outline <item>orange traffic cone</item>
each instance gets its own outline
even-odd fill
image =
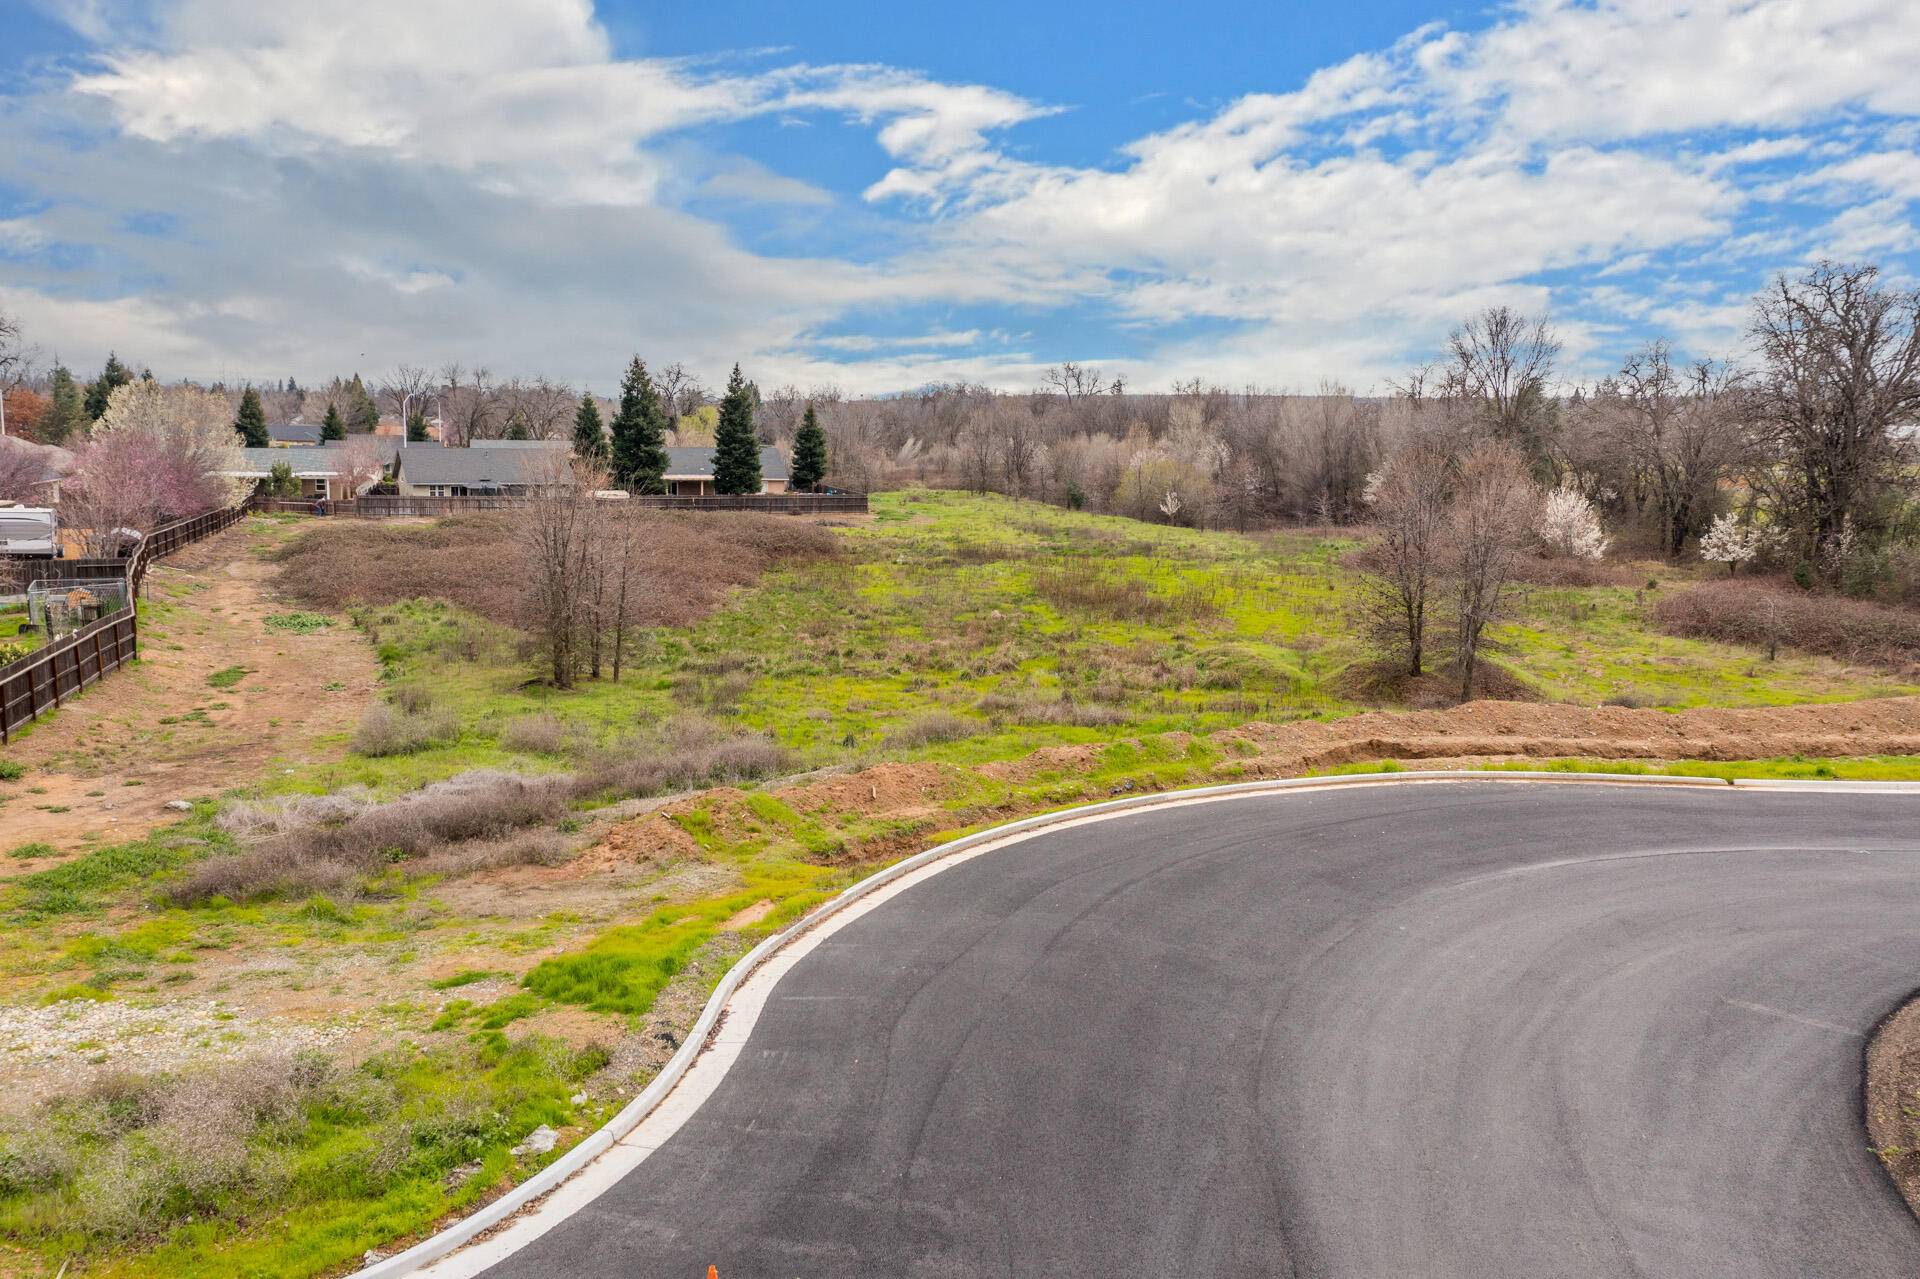
[[[718,1279],[717,1266],[711,1265],[710,1264],[707,1279]]]

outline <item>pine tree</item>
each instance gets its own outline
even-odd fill
[[[259,392],[249,386],[244,392],[234,425],[234,429],[244,447],[265,448],[271,444],[271,439],[266,427],[264,410]]]
[[[344,440],[346,432],[344,423],[335,403],[330,400],[323,420],[321,437],[323,442]]]
[[[572,440],[572,450],[575,456],[584,460],[604,458],[606,451],[606,438],[602,420],[593,396],[589,393],[583,396],[577,411]]]
[[[827,467],[827,444],[823,429],[819,424],[814,406],[809,402],[806,407],[802,422],[794,438],[791,471],[791,485],[798,490],[811,490],[817,487],[824,475]]]
[[[619,408],[611,423],[611,466],[616,482],[634,494],[661,494],[665,492],[664,474],[669,461],[664,445],[666,417],[661,400],[642,361],[635,355],[623,380]]]
[[[758,441],[754,430],[752,400],[737,363],[733,369],[725,395],[722,400],[715,434],[714,487],[718,494],[757,494],[762,486]]]
[[[117,354],[111,352],[100,377],[86,385],[84,407],[90,421],[98,421],[106,411],[113,390],[133,382],[133,375],[117,358]]]
[[[56,367],[52,375],[51,404],[42,417],[36,432],[41,440],[49,444],[64,445],[76,431],[81,430],[87,421],[82,390],[64,364]]]
[[[428,433],[426,421],[422,412],[417,411],[409,416],[406,425],[406,437],[409,442],[414,443],[428,442],[431,438]]]

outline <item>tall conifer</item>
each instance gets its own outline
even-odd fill
[[[575,456],[584,459],[595,459],[604,457],[606,452],[606,436],[596,402],[590,393],[583,395],[576,416],[571,447]]]
[[[249,386],[244,392],[234,426],[243,446],[253,448],[269,447],[271,440],[266,425],[263,405],[258,391]]]
[[[794,438],[791,472],[791,485],[797,490],[811,490],[817,487],[826,472],[827,464],[827,442],[813,405],[810,401],[806,407],[802,422]]]
[[[751,494],[760,492],[762,482],[758,443],[754,429],[752,399],[737,363],[733,369],[725,395],[722,399],[715,433],[714,488],[718,494]]]
[[[635,494],[660,494],[665,492],[664,476],[668,462],[665,444],[666,415],[659,396],[642,361],[635,355],[623,380],[619,408],[611,424],[611,468],[617,483]]]

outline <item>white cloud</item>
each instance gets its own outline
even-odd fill
[[[1054,109],[991,86],[954,84],[891,67],[619,58],[587,0],[311,0],[298,6],[239,0],[86,1],[66,14],[102,51],[70,87],[0,113],[0,179],[35,193],[42,211],[0,224],[16,304],[71,349],[115,345],[199,374],[222,362],[301,373],[452,358],[585,380],[637,347],[714,371],[744,357],[765,383],[830,381],[868,391],[958,377],[1016,386],[1059,357],[1103,360],[1141,386],[1195,373],[1233,383],[1312,385],[1325,373],[1376,386],[1471,308],[1494,301],[1559,312],[1576,372],[1610,364],[1624,325],[1662,324],[1698,340],[1731,340],[1730,311],[1766,272],[1818,251],[1884,255],[1917,251],[1907,203],[1920,198],[1920,29],[1906,0],[1519,0],[1477,34],[1428,25],[1389,47],[1318,71],[1294,92],[1249,94],[1210,114],[1131,142],[1109,166],[1033,163],[1003,145],[1009,131]],[[890,167],[850,210],[878,234],[845,256],[769,256],[680,206],[712,198],[806,230],[837,197],[810,176],[711,151],[715,129],[748,120],[865,129]],[[995,349],[974,331],[847,334],[851,316],[910,314],[915,305],[996,307],[1073,315],[1079,334],[1109,325],[1112,339]],[[154,210],[178,219],[178,236],[132,236],[120,217]],[[91,127],[97,138],[77,151],[65,139]]]

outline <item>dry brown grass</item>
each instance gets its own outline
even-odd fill
[[[280,551],[280,587],[305,603],[338,611],[352,605],[383,605],[416,598],[441,599],[490,619],[507,620],[517,617],[527,591],[515,532],[522,513],[509,511],[452,516],[429,526],[400,526],[345,519],[322,522]],[[832,530],[790,517],[742,512],[693,513],[633,511],[622,513],[643,523],[641,596],[648,602],[644,624],[674,626],[690,625],[719,606],[730,588],[751,583],[770,567],[834,555],[839,544]]]
[[[1144,578],[1123,572],[1089,556],[1066,556],[1053,565],[1036,567],[1029,576],[1033,592],[1061,610],[1082,611],[1118,620],[1151,625],[1172,625],[1219,616],[1222,610],[1216,591],[1181,579],[1168,594],[1156,593]]]
[[[1920,610],[1847,598],[1838,594],[1804,591],[1776,579],[1732,578],[1704,584],[1661,600],[1655,607],[1655,619],[1668,633],[1767,647],[1772,644],[1853,662],[1871,662],[1903,669],[1920,662]]]

